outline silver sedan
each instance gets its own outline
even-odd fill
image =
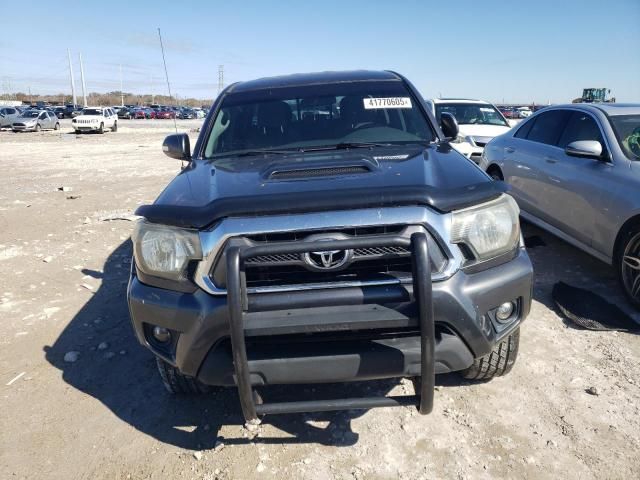
[[[491,141],[485,148],[480,165],[494,179],[506,181],[512,188],[511,193],[520,206],[522,217],[605,262],[614,266],[626,294],[634,305],[640,309],[640,104],[573,104],[546,108],[528,118],[517,127]]]
[[[26,111],[21,115],[15,119],[11,126],[14,132],[25,131],[39,131],[45,129],[53,129],[58,130],[60,126],[59,120],[53,111],[39,110],[32,109]]]

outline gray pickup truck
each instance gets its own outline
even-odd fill
[[[143,217],[133,234],[134,260],[127,294],[132,322],[138,340],[154,353],[164,385],[172,392],[205,392],[213,387],[236,386],[245,419],[250,422],[266,414],[413,405],[428,414],[433,406],[435,374],[458,371],[467,379],[487,379],[509,372],[517,357],[520,325],[531,309],[532,268],[520,235],[518,208],[502,182],[495,182],[448,143],[458,135],[454,117],[444,113],[439,126],[410,81],[390,71],[356,71],[290,75],[232,84],[219,95],[207,117],[193,151],[185,134],[167,136],[162,148],[168,156],[188,163],[152,205],[141,206],[136,213]],[[268,385],[346,382],[398,377],[416,378],[416,395],[273,402],[262,400]]]

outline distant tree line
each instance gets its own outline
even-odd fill
[[[214,100],[210,99],[182,98],[169,97],[165,95],[135,94],[124,91],[124,104],[133,105],[147,105],[152,104],[189,106],[193,107],[210,106]],[[18,92],[10,95],[12,100],[18,100],[28,104],[42,101],[53,105],[72,104],[73,100],[71,95],[61,93],[53,95],[41,95]],[[109,105],[113,106],[121,104],[121,91],[111,91],[113,92],[102,93],[92,92],[87,95],[87,102],[89,106],[104,106]],[[77,94],[76,99],[78,104],[82,104],[83,99],[81,94]],[[9,95],[3,95],[7,100]]]

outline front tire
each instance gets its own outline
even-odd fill
[[[41,127],[40,124],[37,124],[35,128],[36,133],[37,132],[40,132],[41,131]]]
[[[512,333],[498,344],[494,346],[493,350],[488,354],[480,358],[474,360],[474,363],[468,368],[460,373],[464,378],[471,380],[489,380],[497,376],[501,376],[510,372],[517,358],[519,347],[519,328]]]
[[[179,370],[163,360],[156,357],[157,366],[160,376],[165,387],[171,394],[205,394],[211,392],[211,387],[202,383],[195,378],[182,374]]]
[[[101,123],[98,131],[101,135],[102,134],[104,133],[104,125],[105,124]]]
[[[54,130],[58,130],[60,129],[60,125],[57,121],[54,127]]]
[[[117,122],[114,122],[114,124],[111,130],[113,132],[117,132],[118,126],[117,127]]]
[[[615,255],[615,262],[616,272],[621,285],[628,299],[636,308],[640,309],[640,223],[636,223],[624,231],[619,240]]]

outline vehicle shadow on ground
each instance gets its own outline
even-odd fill
[[[240,409],[237,392],[234,388],[221,389],[210,395],[194,396],[175,396],[166,392],[157,373],[154,356],[139,344],[131,327],[126,299],[126,288],[129,274],[132,249],[130,241],[126,241],[109,255],[102,272],[86,270],[82,272],[102,280],[101,286],[75,316],[53,344],[44,348],[46,360],[61,371],[63,380],[73,387],[97,399],[123,421],[162,442],[186,449],[210,449],[221,439],[225,444],[246,444],[250,442],[275,443],[314,443],[338,446],[348,446],[358,442],[358,434],[351,429],[351,421],[367,412],[351,411],[311,414],[274,415],[266,417],[263,423],[272,425],[282,432],[268,439],[261,435],[251,440],[244,429],[239,429],[235,438],[220,438],[220,428],[231,425],[241,426],[244,422]],[[267,400],[290,400],[316,397],[337,398],[379,395],[385,395],[399,384],[397,380],[366,382],[348,385],[296,386],[269,387]],[[73,351],[80,352],[76,362],[65,362],[65,354]],[[444,376],[442,386],[455,385],[452,377]],[[406,394],[412,394],[413,390],[409,384]]]
[[[552,292],[555,284],[562,281],[570,285],[588,290],[600,296],[607,301],[616,305],[640,325],[640,312],[631,305],[626,298],[612,267],[530,223],[522,221],[522,229],[525,240],[532,239],[533,246],[529,246],[527,250],[533,265],[535,276],[534,281],[533,298],[558,314],[565,326],[573,330],[587,331],[562,315],[553,299]]]

